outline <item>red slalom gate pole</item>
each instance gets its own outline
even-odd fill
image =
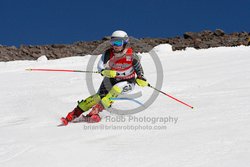
[[[32,69],[25,69],[28,71],[37,71],[52,72],[76,72],[91,73],[99,73],[101,72],[95,71],[87,71],[77,70],[73,70],[59,69],[34,69],[30,68]]]
[[[176,98],[162,91],[157,89],[157,88],[154,87],[149,84],[148,83],[148,87],[149,87],[163,94],[176,101],[192,109],[194,108],[194,107]]]

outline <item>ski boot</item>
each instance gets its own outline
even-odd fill
[[[101,112],[104,108],[102,104],[99,103],[93,106],[91,112],[85,116],[91,119],[87,122],[92,122],[92,123],[96,122],[100,122],[101,121],[101,117],[99,116],[99,112]]]
[[[61,120],[64,125],[67,125],[69,121],[70,122],[74,120],[74,119],[80,116],[83,112],[79,107],[76,107],[74,110],[69,113],[68,114],[65,119],[63,116],[61,119]]]

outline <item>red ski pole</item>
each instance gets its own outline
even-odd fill
[[[34,69],[30,68],[32,69],[25,69],[28,71],[39,71],[54,72],[77,72],[92,73],[99,73],[101,72],[95,71],[88,71],[76,70],[72,70],[58,69]]]
[[[192,110],[194,107],[176,98],[162,91],[157,89],[157,88],[154,87],[149,84],[148,83],[148,87],[149,87],[163,94],[176,101],[184,105],[186,105],[186,106],[191,108]]]

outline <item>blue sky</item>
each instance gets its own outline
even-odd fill
[[[91,0],[89,1],[81,0],[6,0],[0,2],[0,44],[9,46],[14,45],[18,47],[22,44],[29,45],[60,44],[67,44],[79,41],[85,41],[98,40],[107,35],[110,35],[114,30],[119,29],[125,30],[130,35],[138,38],[145,37],[167,37],[182,36],[183,33],[189,31],[195,32],[205,30],[214,30],[218,28],[222,29],[227,33],[245,31],[250,32],[250,0],[155,0]]]

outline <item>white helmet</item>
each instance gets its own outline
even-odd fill
[[[126,32],[121,30],[117,30],[113,32],[111,36],[111,45],[117,45],[117,40],[118,42],[118,44],[124,45],[124,46],[129,42],[129,38]]]
[[[128,38],[128,36],[126,32],[121,30],[116,30],[118,31],[114,31],[111,36],[111,38]]]

